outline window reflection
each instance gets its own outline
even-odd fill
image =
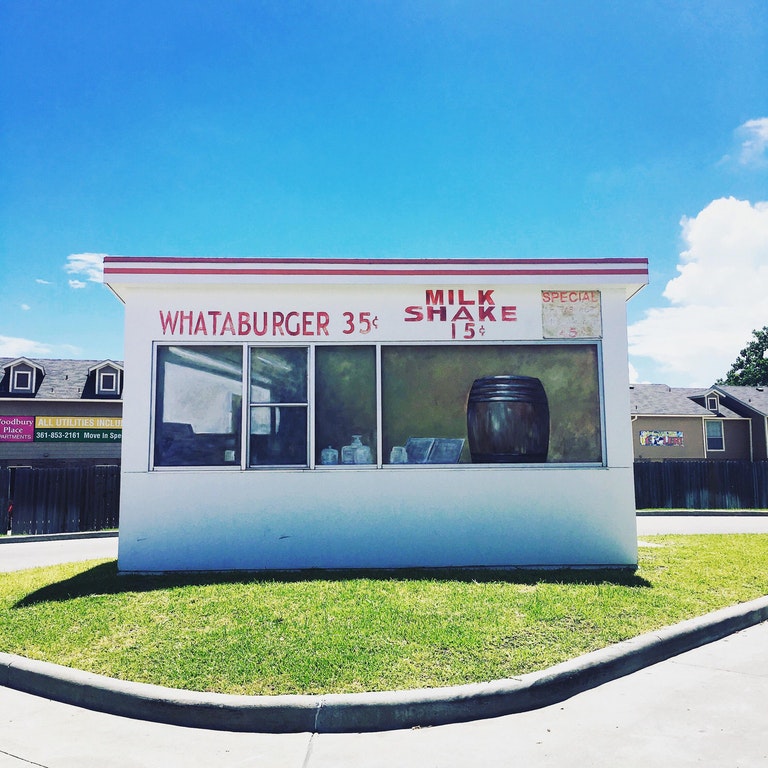
[[[157,390],[155,420],[155,466],[215,466],[240,465],[242,395],[242,347],[216,346],[158,347],[157,360]]]
[[[250,387],[249,466],[307,466],[308,454],[307,347],[283,348],[255,347],[250,350]]]
[[[376,355],[375,346],[327,346],[317,347],[315,353],[315,396],[316,464],[355,463],[375,463],[377,438],[376,389]],[[353,445],[358,442],[369,451],[353,451]]]

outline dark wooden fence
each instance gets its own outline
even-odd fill
[[[120,466],[101,466],[58,468],[30,468],[24,467],[0,469],[0,528],[4,523],[3,517],[12,505],[10,517],[12,534],[41,534],[101,530],[118,527],[119,511]]]
[[[768,461],[752,462],[748,461],[696,460],[677,460],[656,462],[646,461],[634,463],[636,509],[660,508],[665,509],[768,509]]]
[[[119,527],[120,466],[91,466],[78,468],[0,468],[0,529],[7,523],[7,511],[12,502],[11,529],[12,534],[40,534],[100,530]],[[635,500],[637,509],[768,509],[768,461],[644,461],[634,463]]]

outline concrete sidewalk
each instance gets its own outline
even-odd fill
[[[528,711],[547,706],[768,619],[768,596],[651,632],[581,656],[545,670],[503,680],[440,688],[353,694],[262,696],[241,696],[178,690],[120,680],[0,652],[0,685],[109,714],[174,725],[241,732],[286,733],[306,732],[327,733],[368,732],[458,723]]]
[[[281,768],[444,768],[525,766],[529,768],[646,768],[658,765],[707,768],[757,768],[768,764],[768,733],[764,706],[768,698],[768,624],[763,623],[542,709],[462,724],[361,734],[254,734],[189,728],[106,715],[0,687],[0,768],[27,768],[31,765],[49,768],[198,768],[240,768],[262,766]]]

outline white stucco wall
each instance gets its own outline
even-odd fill
[[[518,323],[489,330],[491,340],[541,341],[541,287],[585,285],[601,291],[602,339],[598,342],[602,362],[604,466],[555,465],[485,466],[461,465],[446,467],[410,466],[254,470],[236,469],[150,469],[150,448],[152,413],[153,343],[164,340],[158,329],[158,313],[162,308],[214,306],[225,309],[298,299],[307,307],[342,306],[364,311],[379,291],[383,319],[404,303],[398,280],[418,294],[436,278],[366,278],[363,288],[306,278],[303,286],[256,279],[132,276],[111,275],[108,264],[106,280],[126,303],[126,332],[122,485],[119,553],[120,571],[475,566],[635,565],[637,557],[629,404],[625,303],[628,295],[645,283],[643,278],[572,276],[546,280],[510,277],[454,278],[469,291],[493,284],[512,292],[519,307]],[[428,342],[446,330],[415,323],[363,343],[401,341],[403,332]]]

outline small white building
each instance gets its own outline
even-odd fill
[[[125,572],[188,570],[497,566],[634,566],[637,556],[629,403],[625,302],[648,281],[646,259],[558,260],[331,260],[140,258],[106,257],[103,279],[125,305],[125,370],[119,569]]]

